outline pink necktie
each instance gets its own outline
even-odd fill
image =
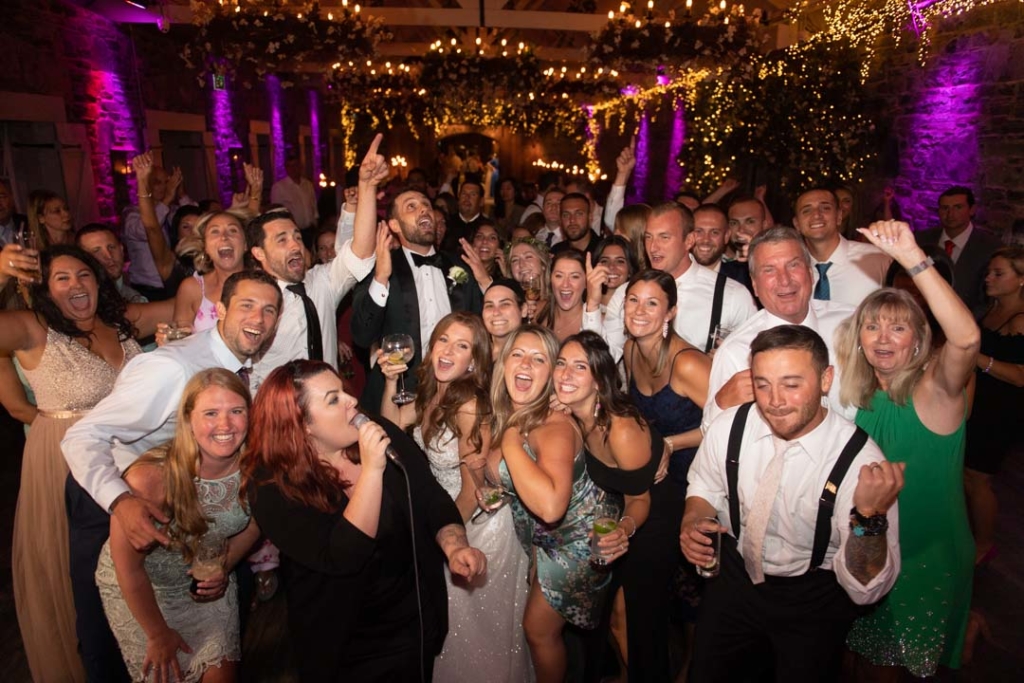
[[[764,582],[763,561],[763,546],[772,509],[780,487],[786,451],[790,444],[773,436],[775,454],[762,474],[752,503],[741,546],[746,570],[753,583],[759,584]]]

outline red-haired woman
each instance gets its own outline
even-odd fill
[[[343,392],[340,378],[328,364],[298,359],[276,369],[264,382],[253,406],[249,445],[242,466],[244,485],[260,528],[281,551],[291,637],[301,678],[305,681],[414,681],[431,679],[433,658],[441,649],[447,630],[447,598],[443,568],[445,558],[452,572],[470,579],[482,574],[487,563],[482,553],[468,545],[461,517],[451,498],[435,480],[413,441],[393,424],[368,422],[357,428],[350,424],[357,413],[356,400]],[[393,447],[402,471],[384,455],[389,446]],[[418,611],[417,583],[422,593]]]

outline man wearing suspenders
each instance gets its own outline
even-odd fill
[[[836,681],[843,643],[858,606],[877,602],[890,590],[900,570],[896,497],[903,484],[903,466],[887,462],[877,445],[859,428],[823,404],[834,376],[823,339],[809,327],[781,325],[759,333],[750,346],[755,402],[729,409],[710,425],[691,469],[680,543],[687,560],[701,567],[714,563],[709,538],[694,528],[699,518],[718,517],[721,530],[720,575],[708,579],[696,627],[691,681],[741,681],[773,667],[777,681]]]

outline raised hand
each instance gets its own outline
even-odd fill
[[[635,167],[636,163],[635,149],[636,145],[636,138],[634,135],[631,139],[630,144],[621,151],[616,160],[617,174],[615,185],[624,185],[629,176]]]
[[[608,269],[606,265],[600,264],[596,266],[592,265],[592,257],[589,251],[586,255],[587,306],[587,310],[596,310],[600,304],[603,294],[602,289],[602,285],[607,285],[608,279]]]
[[[906,463],[893,463],[884,460],[868,465],[862,466],[859,473],[857,484],[853,496],[854,505],[861,515],[868,517],[878,514],[885,514],[896,501],[898,495],[904,484],[904,474]]]
[[[873,222],[868,228],[858,228],[858,230],[869,242],[894,259],[906,268],[913,267],[922,261],[924,257],[923,252],[917,244],[909,225],[905,222],[890,220]]]
[[[388,178],[390,174],[390,168],[384,156],[379,154],[378,151],[383,135],[378,133],[371,144],[369,149],[360,166],[359,171],[359,182],[368,184],[375,187]]]
[[[165,204],[171,204],[178,197],[178,193],[183,183],[183,174],[180,167],[175,167],[170,175],[169,175],[163,200]]]
[[[374,279],[382,284],[387,285],[392,271],[392,250],[394,247],[394,238],[390,229],[386,221],[380,221],[377,228],[375,253],[376,257],[375,272]]]
[[[463,251],[464,259],[472,271],[474,276],[478,283],[485,283],[492,279],[489,274],[485,265],[478,253],[469,241],[464,238],[460,238],[459,243]]]
[[[249,195],[243,192],[232,194],[232,203],[229,210],[243,210],[248,208],[249,199]]]
[[[139,185],[140,194],[144,189],[148,189],[148,180],[152,171],[153,163],[152,152],[149,151],[132,158],[130,163],[136,175]]]
[[[264,176],[262,169],[257,166],[246,163],[243,163],[244,174],[250,191],[254,190],[258,192],[263,188]]]

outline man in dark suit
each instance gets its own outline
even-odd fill
[[[458,198],[458,210],[455,216],[449,216],[447,220],[447,229],[442,246],[445,250],[454,251],[459,249],[459,239],[468,239],[475,231],[482,217],[482,211],[484,200],[484,189],[480,181],[474,178],[466,178],[459,187]]]
[[[922,247],[928,245],[943,248],[954,262],[954,286],[957,293],[970,309],[975,310],[984,302],[983,280],[992,252],[1003,244],[996,234],[973,225],[972,219],[975,211],[975,199],[972,191],[967,187],[955,186],[944,191],[939,198],[939,209],[940,227],[925,231],[918,237],[918,242]]]
[[[436,252],[434,248],[435,228],[433,208],[428,197],[417,191],[409,190],[397,195],[389,211],[388,230],[378,233],[376,270],[357,287],[353,303],[352,334],[356,345],[369,348],[388,334],[408,334],[413,338],[415,353],[405,377],[406,389],[414,392],[416,384],[415,370],[423,358],[424,347],[437,323],[452,310],[464,310],[480,313],[482,309],[482,293],[468,265],[457,255],[447,252]],[[384,382],[379,366],[374,365],[359,403],[368,411],[379,412]],[[401,248],[393,250],[396,240]]]

